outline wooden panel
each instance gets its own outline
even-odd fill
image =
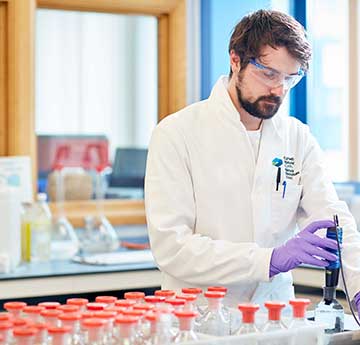
[[[3,102],[0,106],[0,118],[0,125],[6,129],[6,140],[0,136],[0,152],[7,155],[28,155],[32,158],[34,188],[37,183],[37,163],[34,109],[34,50],[35,32],[34,21],[36,5],[45,8],[121,13],[131,13],[155,15],[159,17],[159,66],[159,118],[186,106],[186,5],[185,0],[75,0],[23,0],[10,0],[5,5],[8,11],[0,10],[0,50],[7,53],[0,52],[0,71],[3,82],[0,81],[0,96]],[[104,209],[107,216],[113,224],[124,224],[145,223],[144,201],[135,202],[114,200],[105,202]],[[94,202],[65,202],[65,208],[68,216],[75,226],[81,226],[84,215],[96,212],[96,206]],[[7,19],[8,29],[6,34],[6,22],[1,19]],[[6,44],[8,49],[3,49]]]
[[[8,97],[7,88],[8,77],[7,72],[8,67],[7,60],[7,37],[8,33],[7,28],[7,4],[4,2],[0,2],[0,156],[7,155],[7,101]]]
[[[104,213],[113,225],[128,224],[145,224],[146,222],[144,202],[143,200],[105,200],[102,202]],[[98,206],[95,201],[68,201],[64,203],[64,211],[70,222],[76,227],[82,227],[84,222],[84,216],[89,215],[94,215],[98,214]],[[58,211],[58,206],[54,203],[50,203],[50,207],[53,214],[56,215]]]
[[[169,23],[169,60],[170,64],[169,67],[170,71],[169,74],[170,78],[169,83],[169,111],[172,113],[186,106],[186,70],[187,66],[186,43],[186,0],[179,0],[176,7],[170,14]]]
[[[158,15],[170,12],[176,5],[178,1],[176,0],[105,0],[38,0],[38,7],[69,10],[88,11],[102,12],[121,13],[136,13]]]
[[[34,32],[35,0],[13,0],[8,2],[8,26],[9,30],[8,51],[9,66],[8,73],[8,155],[28,155],[32,158],[33,174],[33,181],[36,181],[37,170],[36,165],[36,148],[34,118]]]
[[[169,65],[169,15],[161,15],[158,20],[158,94],[159,120],[170,114],[169,101],[169,72],[170,74]]]

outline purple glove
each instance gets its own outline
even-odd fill
[[[327,251],[326,248],[337,249],[337,241],[326,238],[322,238],[314,234],[317,230],[334,226],[333,221],[327,220],[322,220],[313,222],[295,236],[289,240],[283,245],[273,250],[270,265],[270,278],[281,272],[286,272],[304,263],[321,267],[325,267],[329,265],[329,261],[333,261],[337,260],[337,256]]]
[[[358,292],[355,296],[353,300],[354,303],[357,309],[358,315],[360,319],[360,292]]]

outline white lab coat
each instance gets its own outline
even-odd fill
[[[246,130],[227,92],[227,77],[221,77],[213,89],[209,99],[189,106],[161,121],[154,130],[149,148],[145,185],[145,205],[151,246],[154,257],[163,275],[163,288],[178,290],[182,287],[195,286],[205,288],[212,285],[223,285],[228,287],[229,303],[252,301],[260,304],[269,299],[286,301],[294,296],[291,272],[279,274],[269,280],[269,265],[273,248],[282,244],[296,233],[297,227],[301,229],[314,220],[333,219],[333,214],[337,213],[344,231],[343,238],[343,253],[347,283],[352,298],[360,289],[360,239],[355,223],[344,202],[339,201],[333,186],[325,171],[320,148],[306,125],[291,117],[275,115],[273,119],[264,121],[257,164]],[[276,168],[272,164],[272,160],[277,157],[283,160],[281,184],[285,178],[287,182],[284,199],[282,183],[276,192]]]

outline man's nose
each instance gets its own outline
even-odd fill
[[[271,95],[280,97],[284,96],[287,90],[285,89],[284,84],[281,84],[277,86],[272,88],[271,91]]]

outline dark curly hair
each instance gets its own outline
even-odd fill
[[[250,59],[260,57],[262,48],[267,45],[275,49],[277,47],[285,47],[288,51],[290,55],[300,62],[302,69],[306,72],[309,66],[309,62],[311,58],[311,48],[306,36],[303,26],[292,17],[282,12],[262,9],[247,15],[235,26],[229,44],[229,53],[233,50],[241,58],[241,68],[246,67]],[[232,71],[230,67],[230,78],[232,75]]]

